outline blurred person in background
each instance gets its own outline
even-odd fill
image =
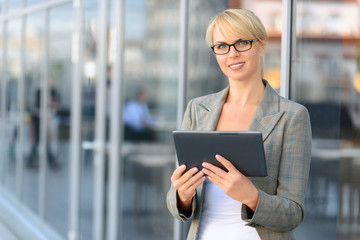
[[[136,98],[131,100],[127,101],[124,107],[123,117],[124,117],[125,132],[124,134],[125,140],[137,142],[142,141],[151,141],[155,139],[155,134],[153,128],[155,124],[155,119],[150,113],[147,101],[147,94],[144,88],[140,88],[136,94]]]
[[[52,116],[47,119],[47,132],[48,132],[46,144],[47,150],[47,159],[49,163],[52,168],[59,168],[59,163],[56,158],[53,152],[51,147],[52,135],[54,129],[51,129],[52,125],[52,117],[56,115],[60,109],[60,96],[55,88],[55,84],[54,79],[50,76],[48,83],[48,87],[49,101],[48,106],[49,106],[46,110],[47,117]],[[37,88],[35,92],[34,107],[31,113],[31,117],[32,135],[33,137],[31,150],[27,160],[27,167],[32,168],[38,167],[38,149],[40,137],[40,119],[41,97],[41,89]]]

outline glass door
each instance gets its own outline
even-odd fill
[[[78,93],[81,97],[78,104],[79,118],[79,133],[80,144],[78,157],[80,159],[77,166],[74,166],[77,170],[79,185],[79,192],[78,199],[74,198],[74,202],[79,201],[79,239],[105,239],[105,202],[107,195],[105,188],[105,170],[108,159],[106,133],[106,97],[107,93],[106,84],[107,53],[108,27],[107,15],[110,11],[108,7],[108,1],[92,1],[81,1],[82,5],[78,6],[78,30],[76,39],[79,41],[79,53],[77,74],[78,80]]]
[[[294,54],[291,62],[293,73],[290,86],[291,86],[290,97],[306,106],[309,111],[312,125],[313,137],[313,143],[311,167],[306,199],[307,209],[307,215],[304,222],[295,232],[298,239],[355,239],[360,236],[359,227],[360,222],[359,211],[360,202],[358,189],[360,178],[354,173],[359,171],[360,141],[360,124],[359,120],[360,112],[359,76],[360,42],[360,5],[358,1],[329,1],[313,0],[311,1],[297,1],[295,18],[296,22],[296,36],[293,40]]]
[[[178,14],[179,7],[166,1],[95,1],[87,0],[77,8],[79,37],[75,36],[79,44],[79,59],[75,59],[76,71],[78,78],[78,87],[80,115],[78,120],[79,130],[79,147],[73,146],[73,159],[80,159],[79,163],[73,163],[73,177],[70,181],[73,186],[70,194],[72,199],[71,230],[69,235],[71,239],[92,239],[96,240],[111,239],[170,239],[173,235],[173,219],[168,213],[166,206],[166,193],[170,185],[170,176],[176,161],[170,131],[176,128],[177,56],[178,19],[173,16]],[[132,110],[140,106],[146,116],[145,121]],[[142,125],[146,120],[146,127],[139,129]],[[77,203],[77,192],[79,192],[79,203]],[[77,111],[74,106],[74,119]],[[79,227],[76,222],[78,218]]]
[[[177,101],[179,53],[185,49],[179,49],[179,28],[180,10],[179,1],[173,2],[162,0],[136,1],[126,1],[125,32],[124,47],[125,45],[123,70],[124,86],[124,94],[122,99],[123,109],[122,127],[123,134],[121,150],[121,160],[122,164],[121,173],[120,196],[121,208],[120,212],[122,221],[120,226],[122,230],[119,239],[154,239],[158,240],[173,239],[173,218],[168,212],[166,205],[166,194],[170,186],[170,177],[175,165],[175,155],[171,133],[176,127],[176,117]],[[119,104],[115,102],[111,102],[111,106]],[[112,78],[112,83],[118,80]]]

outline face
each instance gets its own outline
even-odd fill
[[[145,91],[141,90],[138,94],[138,100],[141,102],[146,102],[147,96]]]
[[[244,81],[248,80],[261,78],[261,57],[263,54],[265,45],[256,40],[252,45],[252,47],[250,50],[243,52],[237,52],[233,46],[230,47],[230,51],[224,55],[215,55],[218,63],[221,69],[230,81]],[[213,35],[213,44],[217,44],[221,43],[232,44],[240,39],[245,40],[249,40],[249,38],[228,34],[224,36],[221,35],[217,27],[214,28]]]

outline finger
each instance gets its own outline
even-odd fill
[[[202,170],[204,173],[205,174],[208,176],[209,180],[210,180],[214,183],[219,186],[224,180],[224,178],[216,173],[207,168],[204,167]]]
[[[205,177],[203,172],[201,171],[199,171],[196,175],[187,181],[185,185],[184,183],[184,189],[186,188],[192,190],[196,189],[201,183],[205,181]]]
[[[181,186],[189,180],[192,176],[198,172],[198,170],[195,166],[194,168],[192,168],[187,171],[180,176],[181,177],[175,178],[175,177],[170,180],[174,183],[175,188],[177,188],[177,186]]]
[[[196,189],[199,185],[205,181],[206,177],[204,176],[202,176],[199,180],[198,178],[198,182],[197,180],[192,186],[191,184],[191,188]]]
[[[192,176],[188,179],[182,184],[182,187],[187,188],[188,188],[192,185],[203,176],[204,176],[204,173],[201,171],[198,172],[194,175]]]
[[[193,197],[196,193],[196,189],[201,183],[205,181],[205,177],[202,172],[200,172],[198,173],[188,181],[182,185],[177,186],[177,189],[180,196],[180,194],[184,197]]]
[[[210,170],[212,172],[217,175],[221,177],[225,175],[223,174],[226,174],[226,172],[222,169],[212,164],[205,162],[202,163],[203,168]],[[207,172],[206,174],[208,174]]]
[[[223,190],[224,192],[226,181],[227,180],[218,175],[212,172],[211,171],[204,168],[202,169],[209,172],[208,179],[213,183]]]
[[[180,166],[176,168],[171,177],[171,181],[174,181],[178,179],[182,176],[186,169],[186,166],[184,165],[180,165]]]
[[[224,184],[221,178],[216,175],[212,175],[214,176],[208,176],[208,179],[222,189],[224,189]]]
[[[189,179],[200,170],[196,167],[194,167],[190,169],[183,174],[182,177],[183,178],[188,180]]]
[[[186,188],[183,186],[182,185],[180,189],[177,189],[178,196],[183,200],[187,198],[190,199],[191,197],[191,200],[196,193],[196,188],[205,181],[206,178],[205,177],[202,173],[202,176],[196,181],[191,185]],[[197,173],[200,174],[200,173],[201,172]]]
[[[197,172],[199,170],[196,167],[192,168],[187,171],[186,170],[186,166],[184,165],[180,165],[174,172],[172,178],[172,180],[176,180],[179,179],[184,176],[186,179],[189,178]]]
[[[220,155],[217,154],[215,157],[228,171],[237,171],[237,170],[230,161],[226,159]]]

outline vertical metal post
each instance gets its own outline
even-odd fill
[[[0,183],[3,187],[5,184],[6,168],[5,170],[6,154],[5,142],[6,136],[6,96],[7,78],[6,74],[7,64],[7,44],[8,40],[7,35],[7,27],[8,23],[7,20],[5,20],[1,22],[2,28],[2,37],[3,41],[2,50],[2,54],[1,58],[2,58],[1,82],[1,100],[0,98],[1,104],[1,127],[0,125],[1,133],[0,131],[1,142],[0,147],[2,151],[1,150],[0,169]],[[4,16],[6,14],[7,10],[7,1],[5,1],[4,4],[2,11],[2,15]]]
[[[290,98],[290,89],[291,79],[292,71],[291,73],[292,55],[292,47],[296,32],[296,27],[294,23],[295,22],[296,6],[296,1],[282,1],[282,27],[281,50],[281,78],[280,95],[286,98]]]
[[[185,109],[186,105],[186,101],[187,73],[188,67],[187,69],[188,46],[188,27],[189,21],[188,23],[189,1],[187,0],[181,0],[180,5],[180,27],[179,44],[180,42],[179,51],[179,71],[178,90],[178,94],[177,117],[177,127],[180,128],[182,123],[183,116]]]
[[[181,127],[183,116],[185,109],[186,105],[186,101],[187,73],[187,68],[188,46],[188,29],[189,21],[188,23],[189,16],[188,18],[189,12],[189,0],[181,0],[180,5],[180,31],[179,40],[180,44],[179,49],[179,72],[178,89],[177,112],[177,128],[180,129]],[[177,240],[184,239],[183,234],[182,227],[180,221],[174,219],[174,239]]]
[[[39,158],[39,196],[38,209],[39,215],[41,219],[45,220],[46,216],[46,184],[47,162],[47,130],[48,121],[47,117],[48,105],[48,72],[49,50],[49,26],[50,14],[49,9],[46,9],[45,14],[45,21],[43,41],[43,53],[42,70],[42,74],[40,88],[40,128],[39,151],[40,149]]]
[[[23,196],[24,162],[24,141],[25,137],[24,130],[25,102],[25,56],[26,58],[25,51],[26,51],[25,46],[25,37],[26,21],[26,17],[22,15],[21,22],[21,43],[20,70],[20,74],[18,96],[18,116],[16,124],[18,128],[19,144],[19,150],[20,154],[17,156],[16,169],[16,195],[19,200],[23,200]]]
[[[122,156],[121,151],[123,132],[122,116],[123,102],[124,70],[124,61],[125,23],[125,0],[118,0],[114,2],[113,16],[115,36],[115,59],[112,67],[111,86],[111,93],[110,127],[110,142],[109,175],[109,193],[107,213],[107,226],[108,240],[117,240],[119,234],[121,237],[122,231],[122,224],[121,203],[119,200],[119,181],[121,179],[121,162]]]
[[[82,100],[82,87],[83,53],[83,40],[84,36],[83,32],[84,12],[84,0],[74,0],[73,4],[74,14],[74,22],[75,26],[72,38],[72,62],[73,70],[72,77],[73,81],[72,90],[71,119],[71,137],[70,141],[71,151],[70,163],[69,199],[69,221],[68,240],[80,240],[80,178],[81,174],[80,163],[81,153],[80,155],[81,143],[81,122],[82,116],[81,112]]]
[[[105,147],[106,103],[106,78],[107,56],[107,48],[108,30],[107,32],[108,1],[99,1],[98,17],[99,21],[97,31],[98,31],[97,38],[97,47],[98,51],[97,56],[97,71],[96,108],[95,125],[94,172],[94,211],[93,234],[93,240],[104,240],[104,203],[105,183],[104,179],[105,175]]]

